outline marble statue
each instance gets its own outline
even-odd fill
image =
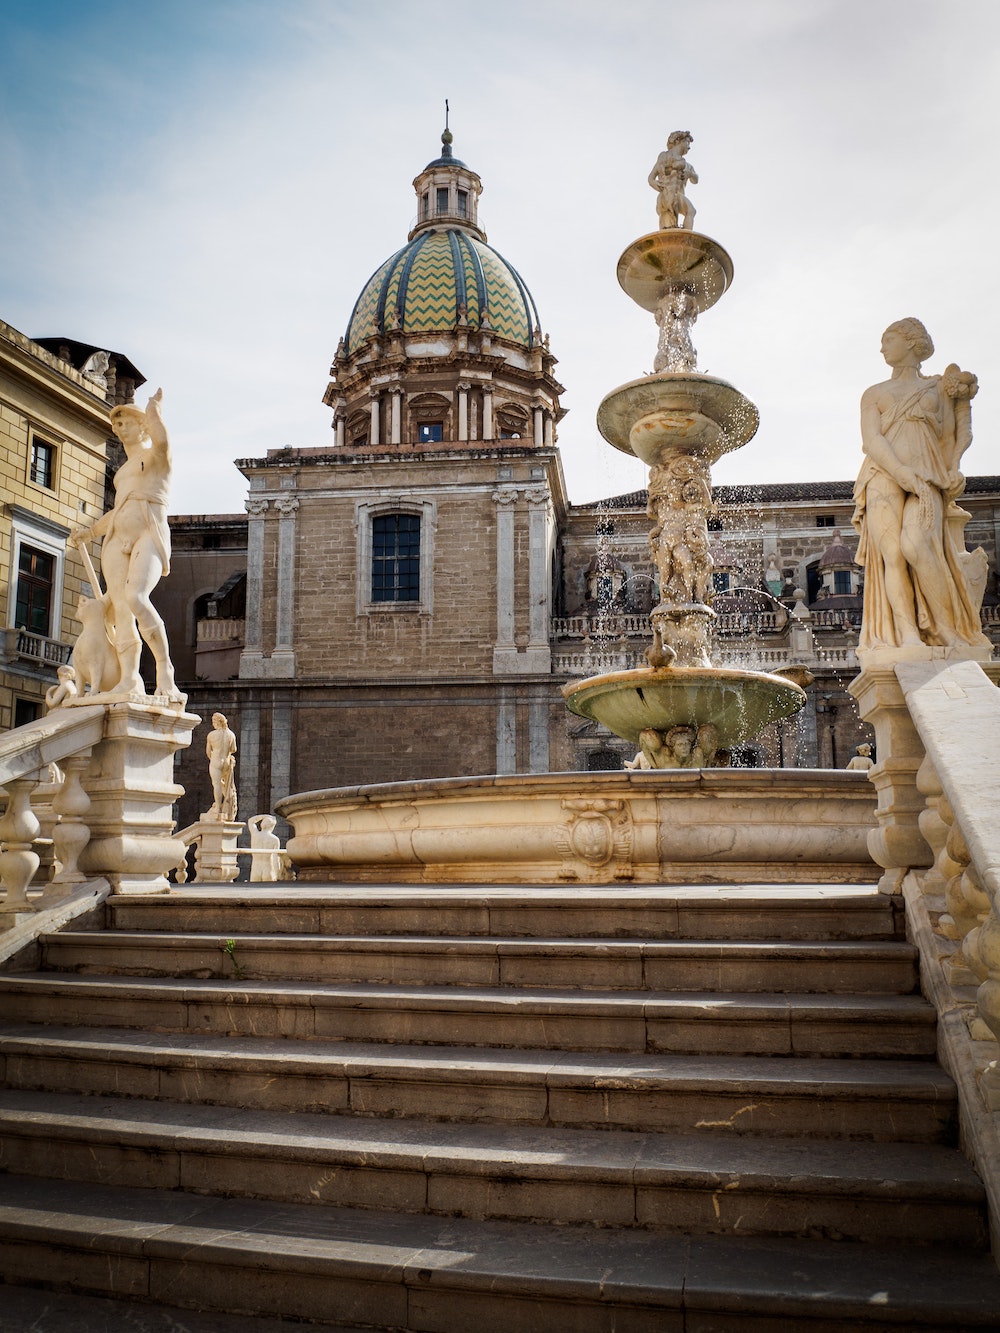
[[[286,872],[285,859],[278,836],[274,832],[278,820],[271,814],[259,814],[247,820],[247,826],[250,832],[250,849],[257,854],[251,858],[250,882],[275,882],[283,878]]]
[[[106,587],[101,599],[110,605],[108,616],[113,626],[113,644],[119,675],[111,693],[117,696],[146,695],[139,671],[142,641],[150,648],[156,667],[156,694],[176,703],[184,698],[177,692],[164,624],[149,597],[158,580],[169,572],[170,541],[167,519],[167,505],[171,468],[169,443],[161,412],[162,390],[158,389],[148,401],[145,411],[133,405],[120,405],[111,410],[112,429],[124,447],[125,460],[114,476],[115,506],[88,529],[76,529],[69,540],[79,547],[91,572],[85,541],[90,538],[104,537],[101,558]]]
[[[712,723],[697,726],[680,723],[662,732],[652,728],[643,728],[638,737],[640,749],[634,759],[625,763],[625,767],[631,770],[693,768],[711,767],[716,765],[718,749],[718,730]]]
[[[658,303],[654,312],[659,331],[658,348],[654,361],[654,372],[687,373],[697,371],[697,354],[692,342],[691,331],[698,314],[697,301],[693,293],[683,288],[673,288]]]
[[[224,822],[232,822],[236,819],[237,801],[235,774],[237,743],[235,734],[229,729],[227,717],[218,711],[212,718],[212,730],[206,739],[206,749],[213,792],[213,804],[203,819]]]
[[[82,693],[96,694],[113,690],[119,678],[118,661],[114,646],[114,624],[108,621],[113,612],[112,604],[104,596],[96,598],[81,594],[77,608],[77,617],[83,626],[73,648],[71,660],[76,675],[78,690]]]
[[[908,317],[889,326],[882,338],[881,351],[892,372],[889,379],[866,390],[860,403],[864,460],[854,488],[854,525],[860,537],[856,559],[866,570],[860,650],[880,648],[983,646],[976,573],[982,559],[964,548],[964,527],[970,516],[956,503],[965,485],[958,463],[971,442],[971,401],[978,389],[976,377],[950,364],[942,375],[924,376],[919,368],[935,349],[921,321]]]
[[[857,745],[854,755],[846,766],[847,770],[854,771],[867,771],[874,767],[874,762],[871,757],[872,747],[868,742]]]
[[[73,666],[69,664],[65,664],[57,668],[57,684],[49,687],[45,695],[45,703],[49,711],[62,706],[78,696],[78,689],[76,681],[76,672]]]
[[[685,188],[688,183],[696,184],[699,178],[693,167],[684,158],[694,140],[688,131],[674,131],[668,137],[666,149],[660,153],[648,179],[650,186],[658,191],[657,208],[660,230],[681,227],[688,229],[692,228],[696,210],[686,197]]]
[[[107,375],[110,359],[108,351],[97,351],[90,356],[81,369],[81,374],[96,386],[105,391],[107,390]]]
[[[700,457],[679,454],[651,469],[647,515],[657,521],[649,535],[649,548],[659,576],[661,601],[679,605],[710,604],[713,595],[712,578],[714,562],[710,549],[707,528],[707,516],[712,508],[712,497],[707,464]]]
[[[774,598],[778,599],[784,587],[784,577],[776,563],[776,557],[773,553],[769,558],[769,562],[764,572],[764,582],[768,590]]]

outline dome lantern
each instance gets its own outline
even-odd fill
[[[412,239],[426,229],[442,225],[465,228],[479,239],[485,242],[487,234],[478,226],[478,200],[483,188],[481,178],[463,162],[455,157],[452,150],[453,136],[447,124],[447,106],[446,102],[446,126],[441,136],[442,147],[441,154],[424,168],[413,181],[417,202],[417,214],[409,232],[408,239]]]

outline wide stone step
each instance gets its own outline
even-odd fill
[[[85,1030],[26,1025],[0,1029],[0,1074],[8,1088],[86,1093],[278,1110],[534,1125],[689,1133],[694,1131],[920,1142],[952,1142],[955,1116],[955,1087],[938,1065],[928,1061],[577,1053],[315,1041],[308,1042],[130,1031],[121,1029]]]
[[[175,1191],[132,1190],[8,1176],[0,1180],[0,1276],[11,1283],[46,1283],[102,1295],[122,1295],[202,1310],[360,1323],[384,1329],[487,1333],[594,1333],[766,1328],[781,1333],[852,1328],[946,1330],[995,1328],[1000,1299],[1000,1278],[990,1256],[961,1250],[763,1238],[679,1237],[571,1226],[472,1220],[232,1199],[218,1200]]]
[[[608,1051],[860,1056],[934,1056],[937,1024],[933,1008],[920,996],[823,995],[535,990],[494,987],[411,987],[355,984],[336,986],[308,982],[212,981],[191,982],[172,978],[66,977],[45,973],[0,975],[0,1004],[8,1021],[121,1027],[251,1036]]]
[[[445,938],[438,936],[295,936],[239,933],[230,937],[114,930],[60,933],[41,940],[43,968],[84,973],[207,978],[320,979],[327,981],[430,985],[562,987],[571,985],[587,989],[908,993],[917,983],[917,951],[905,941],[720,941],[591,939]]]
[[[126,1186],[485,1219],[535,1220],[704,1234],[783,1235],[878,1241],[942,1241],[975,1247],[988,1245],[983,1186],[959,1151],[933,1145],[608,1132],[275,1113],[204,1106],[0,1091],[0,1170],[16,1174]]]
[[[203,933],[229,938],[239,931],[258,934],[359,935],[431,935],[671,939],[805,939],[892,938],[900,935],[900,904],[871,885],[718,885],[716,886],[527,888],[523,886],[384,886],[334,885],[310,887],[184,886],[164,895],[116,897],[109,900],[108,909],[114,927],[125,930]]]

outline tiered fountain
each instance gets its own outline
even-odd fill
[[[287,850],[305,878],[390,883],[544,884],[865,882],[872,873],[865,840],[874,820],[870,788],[853,773],[728,768],[726,753],[770,722],[798,711],[806,699],[800,687],[782,676],[716,668],[710,661],[712,575],[706,522],[712,506],[709,467],[715,459],[750,440],[758,423],[756,408],[726,381],[698,373],[690,335],[694,318],[722,295],[732,278],[732,262],[720,245],[689,228],[693,212],[684,196],[684,183],[695,178],[684,157],[691,136],[673,134],[650,179],[659,191],[661,230],[630,245],[618,265],[624,290],[658,317],[661,340],[653,374],[615,389],[602,403],[598,422],[607,440],[649,463],[652,552],[659,572],[661,600],[653,612],[649,667],[586,679],[564,689],[570,709],[641,745],[633,771],[553,772],[444,779],[333,789],[290,796],[275,807],[295,828]]]
[[[781,675],[713,667],[710,655],[713,585],[707,521],[712,509],[710,467],[719,457],[748,443],[760,420],[755,405],[725,380],[699,373],[690,331],[699,313],[713,305],[728,288],[734,271],[730,257],[717,242],[691,229],[694,213],[684,187],[698,178],[684,157],[692,141],[689,133],[677,130],[658,159],[649,181],[657,189],[660,229],[633,242],[618,260],[618,279],[629,297],[654,314],[660,331],[654,373],[618,387],[603,400],[598,412],[598,428],[611,445],[639,458],[650,467],[648,515],[656,522],[650,534],[650,549],[659,575],[660,601],[651,614],[653,642],[647,652],[648,667],[602,675],[569,684],[562,690],[570,710],[641,746],[634,765],[644,768],[710,767],[728,764],[731,748],[754,737],[766,724],[798,712],[806,698],[799,685]]]

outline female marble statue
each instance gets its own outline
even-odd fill
[[[971,441],[970,401],[977,391],[976,377],[951,364],[941,376],[922,376],[919,366],[934,352],[931,340],[921,322],[910,317],[892,324],[882,336],[882,354],[893,371],[889,379],[868,389],[861,399],[861,420],[864,460],[854,490],[856,508],[853,521],[860,537],[856,561],[866,567],[863,622],[858,649],[920,645],[984,645],[978,606],[966,573],[972,557],[965,550],[963,529],[970,516],[955,503],[965,486],[958,462]]]
[[[116,694],[146,693],[139,672],[142,640],[150,647],[156,666],[156,694],[178,699],[164,624],[149,598],[160,577],[169,573],[170,540],[167,519],[167,505],[171,468],[169,443],[161,412],[162,388],[148,400],[145,411],[133,405],[120,405],[111,410],[112,428],[124,447],[125,460],[114,476],[115,505],[90,528],[73,532],[70,541],[81,547],[87,538],[104,537],[101,560],[106,587],[104,599],[111,604],[109,619],[113,624],[113,643],[120,677],[112,692]]]

